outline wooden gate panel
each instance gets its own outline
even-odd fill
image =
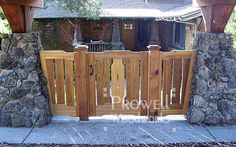
[[[96,60],[96,74],[97,80],[96,78],[97,86],[97,101],[98,105],[102,105],[106,103],[107,102],[111,102],[110,91],[110,72],[111,60],[106,59],[102,59],[100,60]]]
[[[164,71],[163,76],[164,74],[163,81],[164,81],[163,88],[163,96],[161,99],[164,103],[161,104],[161,115],[178,114],[183,114],[185,113],[188,106],[190,93],[192,77],[193,68],[196,58],[196,52],[194,51],[174,51],[170,52],[165,52],[161,54],[163,62],[163,66]],[[170,103],[165,103],[165,95],[170,95],[169,102]],[[173,65],[171,65],[171,64],[173,60]],[[172,87],[171,83],[173,83]]]
[[[186,91],[188,78],[189,74],[189,71],[191,59],[183,59],[183,80],[182,91],[181,100],[181,104],[185,103],[184,102],[184,99]]]
[[[173,70],[172,71],[173,60],[169,59],[170,60],[164,60],[163,63],[164,73],[163,88],[163,102],[162,100],[163,107],[168,107],[170,105],[172,93],[171,95],[172,80],[172,76]]]
[[[110,96],[118,96],[122,98],[124,97],[125,93],[125,71],[126,71],[124,67],[126,65],[125,60],[130,59],[135,60],[134,64],[129,66],[131,66],[130,70],[133,66],[132,72],[136,71],[136,73],[132,73],[132,75],[137,74],[138,79],[135,80],[138,81],[133,83],[138,83],[134,86],[138,87],[136,89],[138,97],[139,97],[139,92],[140,88],[139,84],[140,80],[139,70],[140,66],[140,60],[142,60],[142,55],[143,54],[129,51],[104,51],[106,52],[98,53],[88,53],[94,55],[94,60],[98,61],[105,60],[111,60],[114,62],[111,66],[111,72],[112,86],[110,87],[112,92]],[[104,115],[110,115],[114,113],[119,115],[120,114],[132,114],[139,115],[141,110],[140,111],[140,106],[138,105],[136,110],[122,109],[125,104],[124,103],[123,98],[121,103],[120,98],[119,100],[114,99],[113,102],[115,103],[107,103],[100,105],[98,104],[96,107],[96,114],[97,116]],[[148,63],[148,52],[145,52],[146,56],[146,63]],[[148,73],[146,70],[146,75],[144,76],[148,77]],[[148,91],[146,91],[147,96],[148,95]],[[115,108],[111,107],[115,105]],[[149,69],[148,67],[145,68]],[[97,61],[96,64],[98,64]],[[145,81],[148,82],[148,80]],[[145,89],[148,90],[148,88]],[[144,90],[143,93],[145,93]]]
[[[104,89],[103,84],[103,75],[104,77],[103,73],[104,67],[103,60],[97,60],[96,63],[96,76],[97,92],[97,103],[98,105],[102,105],[105,104],[105,97],[103,95],[103,87]]]
[[[73,63],[74,65],[73,61],[69,60],[66,60],[65,63],[65,72],[66,88],[66,102],[67,106],[74,106],[74,79],[73,72],[74,74]]]
[[[133,100],[139,100],[139,73],[140,75],[139,70],[139,66],[140,68],[139,61],[141,60],[135,59],[126,59],[126,89],[127,93],[126,94],[126,101],[127,99],[130,103]]]
[[[190,58],[191,58],[189,71],[188,74],[188,76],[186,88],[184,96],[185,95],[183,102],[184,100],[183,107],[183,113],[186,113],[188,108],[189,101],[191,88],[193,74],[193,70],[196,60],[197,53],[196,52],[192,52]]]
[[[142,52],[141,69],[141,106],[140,115],[144,116],[148,115],[148,111],[147,113],[148,108],[146,107],[148,103],[148,97],[149,93],[148,95],[149,81],[149,53],[147,52]]]
[[[111,103],[112,99],[111,98],[110,90],[109,87],[110,89],[111,75],[110,77],[111,69],[111,65],[112,61],[109,59],[105,59],[104,62],[104,71],[103,76],[104,74],[104,79],[103,83],[104,81],[104,84],[103,93],[104,91],[103,95],[104,93],[103,97],[105,98],[105,102],[107,103]]]
[[[56,59],[55,63],[56,65],[56,92],[57,98],[56,100],[57,104],[63,104],[65,103],[64,90],[64,63],[62,59]]]
[[[75,74],[73,66],[74,62],[74,53],[67,53],[63,51],[42,51],[40,52],[41,62],[42,66],[45,77],[48,79],[48,87],[50,98],[50,105],[51,111],[53,115],[67,115],[76,116],[76,108],[74,102],[74,89],[76,89],[74,86],[74,78]]]
[[[181,92],[180,91],[181,87],[182,71],[182,60],[181,58],[179,59],[174,59],[174,63],[173,78],[173,89],[172,104],[179,104],[180,102],[180,96]]]
[[[89,54],[87,55],[88,69],[87,73],[88,79],[87,77],[88,82],[87,89],[88,89],[89,107],[89,115],[92,116],[96,116],[96,93],[95,76],[95,69],[94,56],[93,54]]]
[[[52,60],[47,60],[45,61],[46,63],[46,68],[48,71],[48,76],[47,80],[48,78],[49,91],[51,91],[50,94],[51,100],[52,98],[52,103],[55,104],[56,104],[55,95],[55,81],[54,83],[55,75],[55,65],[54,67],[55,63],[54,62],[56,61]]]
[[[112,84],[112,92],[113,102],[116,103],[121,103],[123,102],[124,94],[125,96],[124,89],[124,67],[123,60],[121,59],[113,59],[113,63],[111,67]],[[111,87],[107,88],[110,89],[110,88]]]

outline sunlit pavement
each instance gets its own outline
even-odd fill
[[[120,145],[129,144],[162,144],[177,143],[200,142],[227,142],[236,141],[236,126],[213,126],[215,127],[191,125],[185,120],[183,116],[171,116],[159,118],[154,122],[147,121],[146,117],[122,116],[106,116],[98,118],[93,118],[88,122],[80,122],[79,119],[68,117],[54,117],[48,126],[41,128],[10,128],[0,127],[0,142],[19,144],[23,143],[26,144],[96,144],[105,144],[109,145],[116,144]]]

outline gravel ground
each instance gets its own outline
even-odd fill
[[[157,145],[143,145],[145,144],[139,145],[66,145],[48,144],[39,145],[33,144],[10,144],[0,143],[0,147],[74,147],[78,146],[87,147],[99,146],[100,147],[116,147],[125,146],[130,147],[141,146],[154,147],[152,146],[169,147],[202,147],[232,147],[236,147],[236,142],[214,142],[210,143],[187,143],[175,144]]]

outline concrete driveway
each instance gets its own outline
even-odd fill
[[[0,143],[25,144],[91,144],[96,145],[103,144],[109,145],[142,144],[146,145],[153,144],[158,144],[163,145],[173,143],[207,142],[229,142],[236,141],[236,126],[215,126],[215,127],[191,125],[185,120],[183,116],[171,116],[159,118],[157,122],[150,122],[145,119],[147,118],[140,118],[129,116],[124,117],[106,116],[102,118],[93,118],[88,122],[79,122],[79,119],[68,117],[54,117],[48,126],[41,128],[10,128],[0,127]]]

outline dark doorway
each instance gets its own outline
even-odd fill
[[[136,34],[135,31],[136,30],[135,21],[131,20],[124,20],[122,26],[122,33],[124,45],[125,49],[128,50],[135,51],[136,49],[136,41],[135,37],[136,39],[135,34]]]

